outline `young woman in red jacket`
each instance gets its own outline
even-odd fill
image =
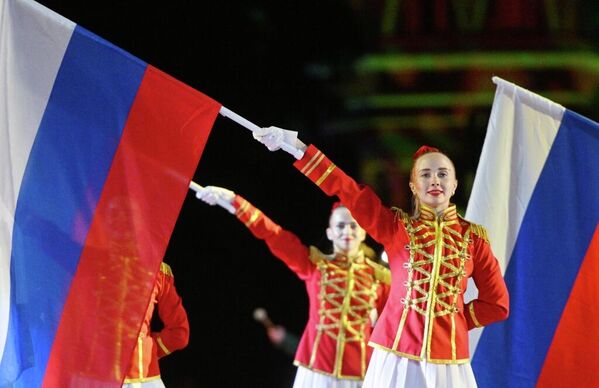
[[[209,185],[197,193],[198,198],[211,205],[218,204],[227,208],[233,207],[235,215],[251,232],[255,237],[264,241],[274,255],[280,259],[305,283],[309,301],[308,321],[296,351],[294,363],[298,368],[293,388],[357,388],[361,386],[372,351],[367,345],[372,327],[371,318],[373,311],[381,311],[387,297],[390,274],[388,269],[375,262],[365,254],[363,243],[366,235],[346,207],[339,204],[333,206],[326,234],[333,244],[333,254],[325,254],[315,247],[304,245],[295,234],[282,228],[242,197],[229,190]]]
[[[189,339],[189,324],[186,311],[183,306],[182,301],[175,287],[173,272],[168,264],[162,262],[154,286],[151,297],[131,360],[128,372],[124,381],[123,388],[161,388],[165,386],[161,378],[158,360],[174,351],[182,349],[187,346]],[[157,332],[151,332],[150,323],[156,310],[163,325],[162,331]]]
[[[415,153],[409,186],[415,198],[415,206],[410,214],[399,209],[386,207],[369,187],[358,184],[334,164],[316,147],[306,145],[297,139],[297,133],[270,126],[254,132],[254,137],[272,151],[282,148],[296,156],[295,167],[329,195],[336,195],[368,233],[386,248],[392,276],[390,296],[370,339],[370,344],[374,349],[363,387],[476,387],[469,359],[468,330],[508,318],[509,297],[498,263],[492,252],[485,229],[462,218],[450,200],[457,188],[456,172],[452,161],[437,149],[424,146]],[[470,276],[479,289],[478,297],[466,304],[463,297]]]

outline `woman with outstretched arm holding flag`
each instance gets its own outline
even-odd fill
[[[414,196],[414,207],[411,214],[395,208],[387,208],[369,187],[357,184],[313,145],[307,146],[296,138],[298,133],[275,127],[254,130],[254,137],[272,151],[282,148],[296,157],[295,167],[329,195],[337,195],[361,226],[376,240],[384,245],[389,261],[392,279],[390,296],[370,339],[370,345],[375,348],[366,375],[363,387],[379,388],[392,387],[475,387],[476,383],[469,360],[468,331],[473,328],[485,326],[507,318],[509,311],[508,293],[497,261],[493,254],[484,228],[463,219],[450,201],[457,187],[455,168],[451,160],[436,148],[423,146],[415,153],[409,186]],[[470,276],[480,290],[477,299],[465,303],[463,297]]]
[[[347,208],[338,203],[333,206],[326,231],[327,237],[333,244],[333,254],[324,254],[318,248],[305,246],[294,234],[282,228],[242,197],[227,189],[212,186],[204,187],[192,183],[192,187],[197,193],[198,198],[211,205],[218,204],[233,213],[250,231],[257,238],[265,241],[272,253],[282,261],[305,282],[309,300],[309,318],[297,350],[294,363],[298,368],[293,388],[360,388],[372,350],[367,345],[372,325],[371,318],[373,311],[381,311],[387,297],[390,274],[388,269],[369,258],[363,242],[366,236]]]

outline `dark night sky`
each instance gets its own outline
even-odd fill
[[[73,21],[217,100],[222,104],[262,126],[275,125],[300,131],[300,139],[316,143],[351,175],[356,167],[351,139],[332,139],[319,135],[319,126],[335,109],[325,86],[327,80],[306,76],[306,68],[315,63],[342,64],[359,51],[365,41],[346,6],[331,0],[291,2],[222,1],[216,2],[180,1],[162,2],[159,7],[150,2],[70,1],[39,1]],[[275,322],[285,325],[290,331],[300,334],[307,317],[307,299],[303,283],[280,262],[231,215],[224,210],[201,203],[190,193],[185,201],[165,258],[173,269],[177,286],[189,315],[191,330],[190,346],[162,360],[162,376],[167,386],[258,387],[290,386],[295,372],[291,358],[271,347],[262,328],[252,318],[253,308],[260,306],[266,308]],[[282,226],[295,232],[305,243],[327,248],[324,232],[332,199],[326,197],[292,167],[293,157],[283,152],[272,153],[253,140],[249,131],[222,117],[218,117],[194,178],[201,185],[221,185],[242,194]]]

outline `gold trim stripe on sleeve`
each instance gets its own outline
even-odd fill
[[[306,176],[308,176],[319,166],[323,159],[324,159],[325,155],[321,153],[320,156],[314,163],[305,173]]]
[[[243,202],[237,210],[236,213],[237,216],[240,217],[249,209],[250,205],[248,201],[244,200],[243,201]]]
[[[477,328],[483,327],[475,316],[473,303],[471,303],[468,309],[471,317],[474,323]]]
[[[164,344],[160,337],[156,337],[156,341],[160,347],[165,353],[167,355],[169,355],[171,353],[168,349]]]
[[[323,155],[321,151],[317,151],[313,156],[300,171],[303,174],[308,175],[304,173],[308,170],[311,166],[314,162],[315,164],[316,159],[322,155]]]
[[[257,220],[260,215],[261,211],[256,209],[250,218],[245,224],[248,227],[252,225]]]
[[[315,182],[317,186],[320,186],[324,181],[336,167],[336,165],[335,164],[331,164],[320,178]]]

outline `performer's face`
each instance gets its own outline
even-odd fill
[[[441,153],[433,152],[424,155],[417,159],[416,163],[412,172],[410,187],[412,191],[417,197],[420,202],[439,211],[446,209],[449,205],[451,197],[453,196],[457,187],[457,183],[454,166],[448,157]]]
[[[354,255],[359,251],[360,245],[364,240],[366,236],[365,230],[360,227],[347,208],[342,206],[336,208],[332,213],[329,222],[329,227],[326,231],[328,239],[333,242],[334,249],[335,253],[339,253],[347,255]]]

